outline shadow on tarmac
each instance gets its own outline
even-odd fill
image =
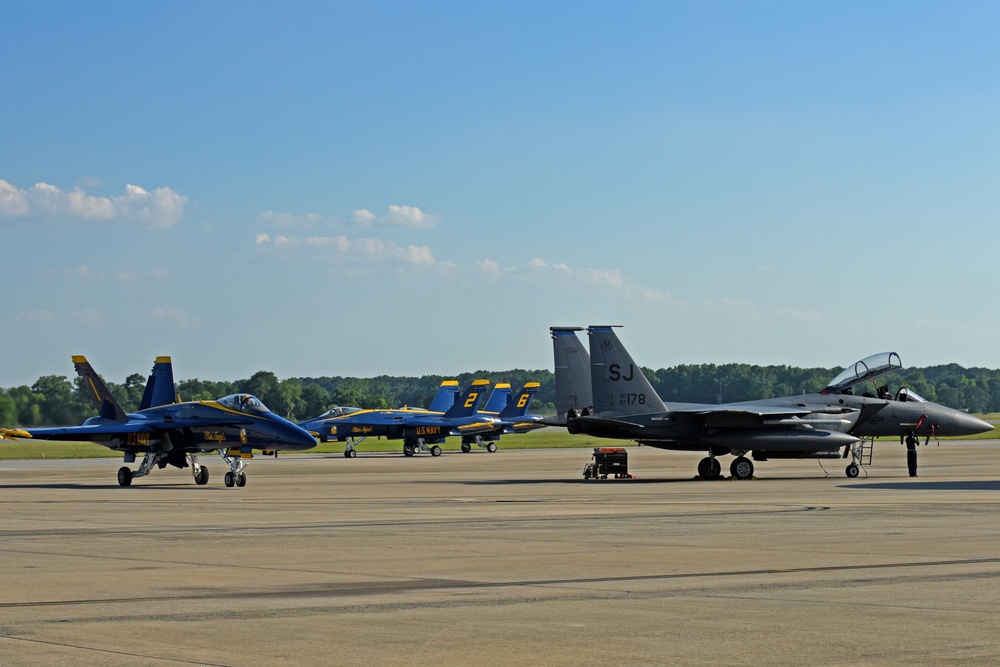
[[[842,488],[871,490],[872,489],[905,491],[910,490],[933,491],[1000,491],[1000,480],[940,481],[924,481],[908,480],[910,481],[844,484]]]

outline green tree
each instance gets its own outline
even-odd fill
[[[318,384],[309,384],[302,389],[300,414],[298,415],[300,419],[309,419],[318,416],[327,410],[331,403],[331,398],[328,391]]]
[[[16,400],[6,391],[0,389],[0,427],[11,427],[16,425],[18,410]]]

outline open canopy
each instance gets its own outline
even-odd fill
[[[827,387],[825,392],[838,393],[857,384],[867,381],[879,376],[902,368],[899,356],[893,352],[886,352],[873,355],[859,361],[848,367],[831,381]]]

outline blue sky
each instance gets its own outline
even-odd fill
[[[0,323],[0,387],[29,384],[43,374],[72,375],[70,354],[84,354],[111,381],[148,371],[156,355],[173,355],[177,378],[239,379],[265,368],[280,376],[449,374],[479,369],[552,368],[549,325],[622,324],[621,338],[644,366],[737,362],[837,367],[878,351],[895,350],[907,365],[1000,366],[1000,312],[995,303],[1000,252],[1000,6],[992,2],[350,2],[1,2],[0,271],[5,286]]]

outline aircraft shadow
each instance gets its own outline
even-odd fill
[[[124,488],[116,483],[106,484],[51,483],[25,484],[0,484],[4,489],[39,490],[43,489],[52,490],[107,490]],[[192,483],[179,483],[175,484],[151,484],[135,485],[128,488],[128,493],[139,492],[143,489],[183,489],[198,488]]]
[[[970,480],[968,481],[911,481],[845,484],[843,488],[857,489],[906,490],[945,491],[1000,491],[1000,480]]]
[[[595,487],[617,485],[662,484],[669,484],[691,482],[706,482],[709,480],[680,479],[676,478],[648,478],[626,479],[590,480],[578,479],[561,479],[521,479],[499,480],[462,480],[455,482],[460,485],[477,486],[535,485],[542,484],[570,484],[575,485],[584,484],[591,485]],[[414,483],[436,484],[441,482],[433,481],[418,481]]]

